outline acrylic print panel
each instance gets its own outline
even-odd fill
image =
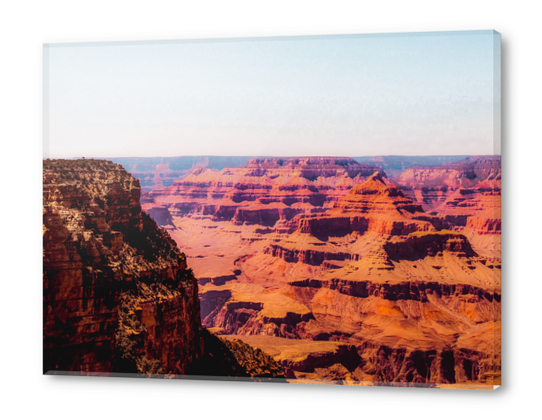
[[[219,379],[302,383],[491,389],[500,384],[501,163],[500,154],[500,35],[493,31],[258,38],[106,43],[50,44],[44,46],[43,275],[44,373],[55,374]]]

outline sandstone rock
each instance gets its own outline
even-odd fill
[[[45,160],[44,165],[44,237],[44,371],[163,373],[184,373],[203,353],[196,280],[186,268],[186,259],[166,233],[160,230],[150,218],[141,212],[139,183],[118,165],[98,160]]]
[[[198,169],[171,187],[153,192],[156,202],[168,206],[178,229],[170,234],[186,250],[188,263],[200,280],[200,295],[204,325],[225,337],[234,337],[264,350],[281,365],[290,381],[330,381],[347,384],[395,384],[403,386],[491,386],[500,380],[500,353],[490,349],[494,342],[488,332],[500,330],[500,255],[494,252],[500,237],[500,175],[492,159],[472,159],[444,168],[415,168],[412,187],[396,185],[380,170],[362,170],[347,160],[340,164],[338,159],[275,159],[253,160],[242,168],[226,168],[220,171]],[[439,193],[429,200],[432,191]]]

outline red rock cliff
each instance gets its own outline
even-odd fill
[[[184,374],[203,356],[203,342],[197,284],[196,280],[186,265],[186,259],[166,232],[160,229],[150,217],[141,211],[139,181],[131,176],[119,165],[99,160],[45,160],[43,164],[44,183],[43,190],[43,273],[44,371],[101,372]]]

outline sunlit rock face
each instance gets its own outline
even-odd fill
[[[203,346],[196,279],[187,268],[186,259],[165,230],[160,229],[150,217],[141,211],[139,182],[120,166],[107,161],[91,160],[44,160],[43,210],[44,348],[44,371],[163,373],[183,374],[202,357]]]
[[[224,339],[241,340],[263,350],[281,364],[289,380],[310,381],[332,380],[341,383],[378,383],[423,384],[427,386],[494,386],[500,379],[500,160],[482,157],[428,169],[408,169],[391,180],[381,168],[358,163],[350,158],[275,158],[250,160],[246,165],[222,170],[196,169],[169,187],[150,191],[155,206],[168,207],[174,227],[164,226],[187,255],[187,262],[199,280],[203,324]],[[430,200],[424,195],[426,186],[441,192]]]

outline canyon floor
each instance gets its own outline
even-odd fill
[[[389,177],[382,167],[345,158],[259,158],[237,167],[219,169],[195,168],[169,186],[159,185],[142,195],[143,209],[174,238],[198,281],[202,324],[217,336],[227,340],[240,340],[267,353],[281,366],[290,382],[449,387],[492,389],[500,383],[500,229],[500,157],[470,157],[440,166],[412,166]]]

